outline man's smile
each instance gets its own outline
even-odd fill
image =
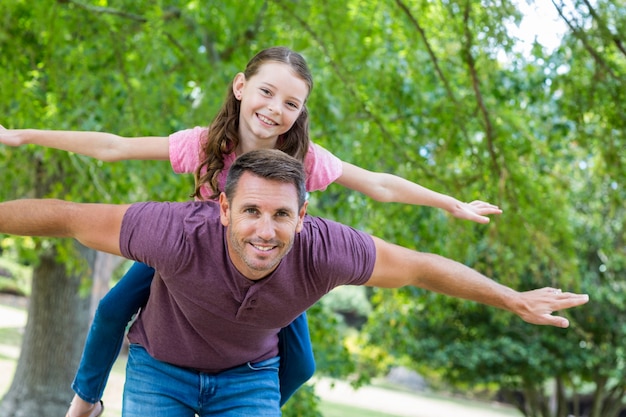
[[[267,252],[277,247],[275,246],[277,245],[260,245],[252,243],[250,244],[256,249],[260,251]]]

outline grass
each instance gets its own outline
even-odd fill
[[[320,406],[320,411],[324,417],[392,417],[393,415],[388,414],[349,406],[330,402],[322,402]]]
[[[0,344],[7,346],[10,346],[19,348],[21,344],[22,338],[22,331],[18,328],[4,327],[0,327]]]

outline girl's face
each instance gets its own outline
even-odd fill
[[[302,111],[309,93],[308,87],[304,80],[298,77],[287,64],[275,62],[269,62],[262,65],[254,76],[246,79],[243,73],[237,74],[233,83],[233,92],[236,98],[241,101],[239,120],[240,148],[238,151],[242,153],[254,149],[275,147],[278,136],[288,131],[293,125]]]

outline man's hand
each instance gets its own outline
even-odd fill
[[[523,320],[529,323],[539,325],[549,325],[557,327],[566,328],[569,326],[569,322],[566,318],[552,315],[554,312],[582,305],[589,301],[589,296],[586,294],[578,294],[567,292],[563,292],[559,289],[547,287],[543,288],[519,293],[519,297],[518,302],[513,312],[520,316]]]

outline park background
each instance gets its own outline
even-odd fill
[[[550,47],[518,39],[525,0],[408,0],[366,1],[346,0],[198,1],[14,0],[0,3],[0,122],[4,127],[104,131],[127,136],[164,136],[181,129],[208,125],[224,98],[229,82],[255,53],[269,46],[285,45],[305,55],[315,82],[308,104],[312,139],[344,160],[368,169],[392,173],[465,201],[480,199],[498,204],[505,212],[486,226],[458,220],[437,209],[376,202],[335,185],[311,195],[310,213],[338,220],[404,246],[454,258],[520,291],[548,285],[590,294],[590,304],[566,313],[572,324],[568,330],[529,325],[509,313],[411,288],[381,291],[350,288],[333,294],[308,312],[319,374],[362,384],[398,365],[420,373],[431,390],[509,402],[525,416],[558,417],[577,416],[616,417],[625,406],[625,232],[626,8],[622,0],[545,0],[558,21],[558,42]],[[2,237],[3,290],[28,295],[28,317],[12,382],[0,404],[0,416],[63,415],[72,394],[69,388],[80,354],[94,304],[128,265],[63,240]],[[47,197],[86,202],[132,202],[146,200],[188,200],[194,179],[173,175],[167,162],[100,162],[78,155],[35,147],[0,148],[1,198]],[[312,385],[308,385],[283,409],[285,416],[320,416]]]

